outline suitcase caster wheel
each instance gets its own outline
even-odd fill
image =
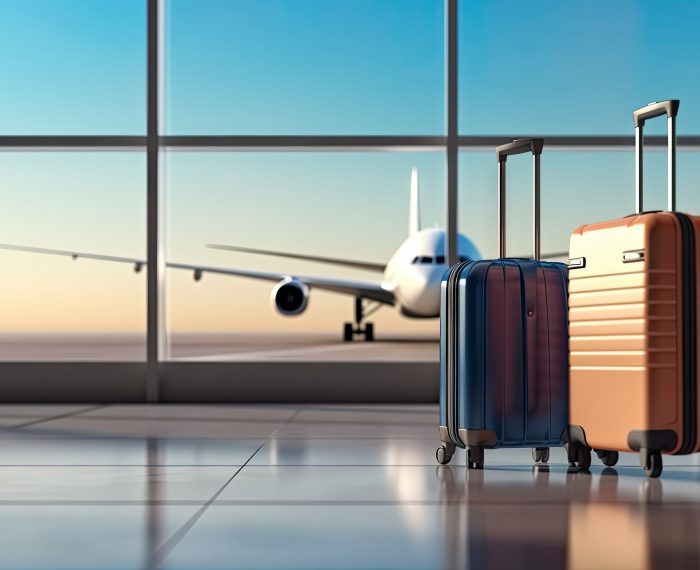
[[[550,452],[548,447],[540,447],[532,449],[532,454],[533,460],[537,463],[547,463],[549,459]]]
[[[569,444],[567,450],[569,465],[583,471],[588,471],[591,464],[591,449],[581,444]]]
[[[451,460],[453,453],[449,452],[448,451],[445,446],[440,446],[436,451],[436,457],[437,461],[440,465],[444,465],[448,464]]]
[[[619,457],[619,452],[615,451],[596,450],[596,454],[603,464],[608,467],[612,467],[618,463]]]
[[[641,459],[643,468],[646,475],[651,478],[656,478],[661,475],[663,467],[661,453],[657,451],[649,451],[642,449],[640,459]]]
[[[468,449],[467,455],[467,464],[469,469],[483,469],[484,463],[484,452],[482,448],[473,447]]]

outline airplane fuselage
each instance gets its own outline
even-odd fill
[[[445,230],[436,228],[420,230],[405,240],[388,262],[384,275],[383,286],[394,292],[401,311],[405,316],[417,318],[429,318],[439,316],[440,302],[440,289],[441,281],[447,266],[444,254],[445,250]],[[461,259],[480,260],[481,256],[475,245],[465,236],[458,234],[458,254]]]

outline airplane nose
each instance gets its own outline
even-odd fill
[[[411,312],[421,316],[434,317],[439,315],[440,288],[442,276],[444,272],[442,268],[434,266],[427,266],[425,267],[414,267],[414,271],[402,282],[398,293],[403,306]]]

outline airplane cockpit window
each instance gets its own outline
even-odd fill
[[[444,256],[441,256],[434,258],[431,256],[417,256],[413,258],[411,264],[433,264],[435,259],[437,263],[444,263]]]
[[[411,264],[430,264],[445,265],[446,259],[444,255],[440,255],[435,257],[429,256],[417,256],[412,259]],[[460,256],[460,261],[469,261],[469,258],[463,257],[465,256]]]

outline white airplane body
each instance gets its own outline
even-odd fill
[[[393,293],[402,313],[408,317],[427,318],[439,316],[440,294],[440,284],[447,267],[444,254],[446,234],[444,230],[435,228],[418,231],[403,242],[387,264],[382,286]],[[480,259],[479,252],[472,242],[462,235],[458,235],[458,252],[461,260],[473,260]]]
[[[249,270],[171,262],[164,264],[169,268],[192,271],[198,282],[204,273],[219,274],[277,282],[272,291],[272,305],[284,316],[294,316],[305,312],[311,289],[325,290],[356,297],[355,323],[345,323],[344,338],[351,341],[355,334],[363,334],[368,341],[373,339],[372,323],[362,326],[366,316],[382,305],[398,306],[402,314],[410,318],[433,318],[439,316],[441,279],[447,267],[445,257],[445,231],[441,229],[420,229],[420,222],[417,172],[413,169],[411,179],[411,191],[409,236],[398,248],[386,265],[375,263],[222,245],[208,245],[212,248],[311,261],[383,273],[382,280],[358,280],[280,272],[262,272]],[[138,273],[147,260],[10,244],[0,244],[0,249],[67,256],[75,260],[83,258],[132,264]],[[466,236],[458,234],[458,255],[461,260],[475,260],[481,257],[477,248]],[[375,308],[367,313],[366,302],[376,302]]]

